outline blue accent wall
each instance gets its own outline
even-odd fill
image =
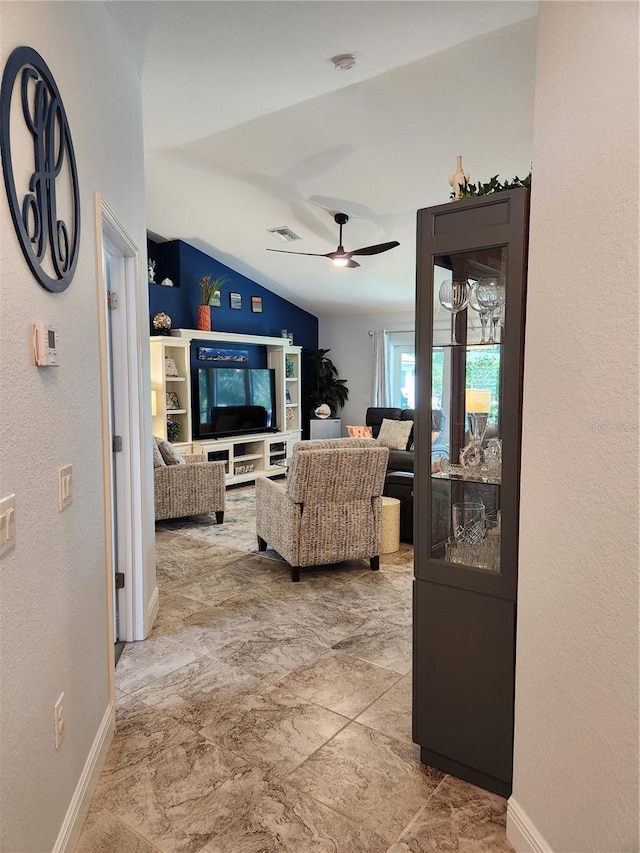
[[[195,329],[197,308],[200,301],[199,281],[202,275],[211,274],[214,278],[227,275],[228,281],[221,289],[221,307],[211,307],[212,331],[280,337],[283,328],[292,333],[294,344],[313,350],[318,349],[318,318],[282,298],[199,250],[180,240],[158,243],[148,240],[148,257],[156,261],[155,276],[156,283],[170,277],[175,287],[168,287],[149,283],[150,333],[157,334],[152,325],[153,316],[161,311],[171,316],[172,328]],[[242,308],[238,310],[230,308],[229,295],[232,291],[242,296]],[[262,297],[262,313],[251,312],[251,296]]]

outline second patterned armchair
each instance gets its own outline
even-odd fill
[[[294,448],[287,481],[279,482],[264,478],[256,481],[256,527],[259,549],[264,551],[268,544],[290,564],[292,581],[300,581],[300,568],[335,563],[358,558],[368,558],[372,569],[378,569],[381,539],[381,499],[389,451],[372,439],[337,439],[333,440],[299,442]]]
[[[173,464],[154,468],[155,521],[178,518],[184,516],[215,513],[217,524],[223,524],[225,505],[225,463],[205,461],[205,456],[192,455],[184,457],[187,464]]]

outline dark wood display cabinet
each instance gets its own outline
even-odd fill
[[[413,738],[420,745],[422,761],[506,797],[511,793],[512,771],[521,417],[529,190],[519,189],[423,209],[418,212],[416,346],[418,385],[415,467],[414,692]],[[432,434],[432,410],[441,410],[442,432]]]

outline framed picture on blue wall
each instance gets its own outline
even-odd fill
[[[262,313],[263,309],[262,297],[258,296],[251,296],[251,311],[254,313]]]
[[[229,295],[229,300],[230,308],[236,310],[241,310],[242,306],[242,294],[235,292],[231,292]]]

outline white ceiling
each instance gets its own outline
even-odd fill
[[[412,309],[415,289],[415,215],[418,208],[449,200],[448,178],[460,153],[473,180],[526,174],[530,170],[533,117],[536,4],[526,1],[472,2],[416,0],[283,0],[205,2],[115,2],[106,4],[142,75],[148,230],[167,239],[183,239],[257,282],[319,316]],[[360,258],[360,269],[336,269],[328,259],[271,253],[268,248],[324,253],[336,249],[338,229],[331,217],[340,210],[352,217],[343,232],[345,249],[397,239],[402,245],[382,255]],[[329,59],[339,53],[355,53],[358,65],[349,72],[337,71]],[[286,245],[266,229],[287,225],[303,239]]]

